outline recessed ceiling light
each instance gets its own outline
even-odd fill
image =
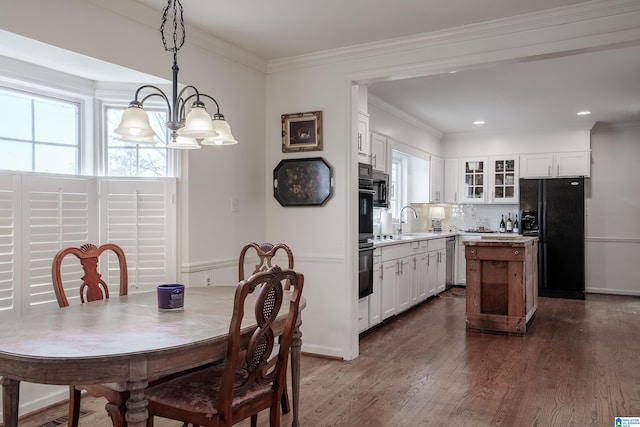
[[[580,111],[577,113],[575,113],[579,116],[590,115],[591,113],[590,111],[584,110],[585,111]]]
[[[478,121],[474,121],[473,124],[476,125],[484,125],[485,123],[485,121],[481,120],[476,120]]]

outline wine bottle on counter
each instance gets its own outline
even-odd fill
[[[499,231],[500,233],[504,233],[506,231],[506,227],[504,219],[504,215],[501,215],[501,220],[499,226]]]
[[[518,216],[519,215],[515,214],[515,220],[513,226],[513,232],[515,233],[519,233],[519,229]]]
[[[513,224],[509,211],[508,216],[506,223],[506,232],[510,233],[513,232]]]

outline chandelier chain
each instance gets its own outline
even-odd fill
[[[168,0],[167,6],[164,8],[160,30],[162,41],[165,51],[170,52],[174,52],[174,57],[184,44],[185,40],[185,28],[183,14],[183,7],[180,0]],[[172,8],[173,18],[173,36],[172,38],[173,46],[169,48],[165,35],[165,29],[170,8]],[[181,34],[180,41],[178,41],[178,22],[180,25],[180,32]]]

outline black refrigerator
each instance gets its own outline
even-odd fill
[[[584,229],[584,178],[559,178],[555,179],[520,179],[520,209],[523,234],[539,236],[538,275],[540,296],[580,299],[584,299],[585,280]]]

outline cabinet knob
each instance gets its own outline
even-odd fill
[[[518,249],[517,251],[516,249],[514,252],[515,255],[518,255],[519,253]]]

